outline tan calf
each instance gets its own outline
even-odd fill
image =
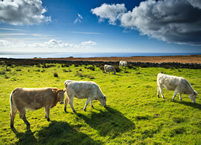
[[[25,124],[29,126],[31,124],[26,120],[25,111],[27,109],[36,110],[41,108],[44,107],[45,111],[45,117],[49,122],[50,120],[49,118],[50,108],[56,106],[57,102],[60,102],[60,104],[64,104],[63,103],[64,94],[65,90],[60,90],[56,88],[17,88],[13,90],[10,96],[10,104],[11,108],[10,119],[10,125],[12,129],[14,126],[14,119],[17,112],[18,111],[19,111],[19,115],[21,119],[25,122]]]

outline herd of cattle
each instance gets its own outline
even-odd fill
[[[89,81],[80,81],[66,80],[64,83],[65,89],[51,88],[17,88],[12,91],[10,97],[10,104],[11,108],[10,117],[10,127],[13,128],[14,126],[14,119],[18,110],[20,118],[24,121],[27,126],[31,125],[27,120],[25,115],[26,109],[36,110],[44,107],[45,111],[45,118],[50,121],[49,115],[50,111],[50,108],[54,107],[59,101],[61,105],[64,103],[64,109],[65,113],[68,102],[73,112],[75,112],[73,105],[73,98],[75,97],[79,99],[87,99],[84,107],[84,111],[86,111],[86,108],[89,102],[91,103],[91,107],[93,107],[92,100],[99,100],[102,105],[106,108],[106,96],[102,92],[99,86],[95,82]],[[160,72],[157,76],[157,94],[159,98],[159,91],[164,100],[163,92],[163,88],[170,90],[174,90],[172,101],[173,101],[177,93],[179,93],[179,99],[182,101],[181,94],[187,94],[193,103],[196,103],[196,98],[198,94],[192,87],[188,81],[182,77],[173,76],[164,74]],[[113,71],[115,75],[116,72],[113,66],[109,65],[104,65],[104,71],[105,73]],[[126,68],[128,62],[124,61],[120,61],[119,65]],[[64,97],[64,93],[66,93],[66,97],[64,102],[63,101]]]

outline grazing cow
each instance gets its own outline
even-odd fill
[[[18,110],[20,118],[24,121],[27,126],[31,125],[30,124],[26,119],[25,113],[25,109],[27,109],[36,110],[41,108],[44,107],[45,111],[45,119],[46,117],[47,121],[50,121],[49,117],[50,109],[51,108],[55,106],[56,106],[57,102],[60,102],[60,104],[64,104],[63,103],[64,94],[65,90],[60,90],[56,88],[17,88],[13,90],[10,96],[10,104],[11,108],[10,119],[10,125],[12,129],[14,126],[14,119],[17,112]]]
[[[128,63],[126,62],[128,61],[120,61],[119,63],[119,67],[122,67],[122,69],[124,65],[125,69],[126,69]]]
[[[163,73],[159,73],[157,77],[157,94],[159,98],[159,90],[161,94],[163,99],[164,99],[163,92],[163,87],[168,90],[173,90],[175,91],[173,95],[172,101],[174,101],[174,99],[177,93],[179,93],[179,98],[182,102],[181,94],[188,94],[189,97],[194,104],[196,102],[196,98],[198,94],[192,87],[188,81],[182,77],[173,76],[164,74]]]
[[[111,65],[106,65],[105,63],[104,67],[104,71],[106,74],[108,70],[110,75],[110,72],[114,72],[115,75],[116,73],[116,72],[115,68]]]
[[[64,111],[67,112],[66,109],[67,103],[69,103],[73,112],[75,112],[73,105],[73,98],[75,97],[79,99],[84,99],[86,98],[87,100],[84,107],[84,111],[86,111],[86,108],[89,102],[91,101],[91,107],[93,107],[92,102],[92,100],[99,100],[101,104],[105,107],[106,107],[106,96],[104,95],[103,94],[99,86],[95,83],[91,81],[78,81],[66,80],[64,83],[66,91],[66,96],[65,100]]]

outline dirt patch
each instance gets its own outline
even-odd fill
[[[133,62],[145,62],[158,63],[169,62],[186,63],[201,63],[201,55],[192,55],[188,56],[150,56],[152,57],[143,56],[125,57],[98,57],[80,58],[67,57],[65,58],[36,58],[34,59],[47,60],[63,60],[80,61],[113,61],[119,61],[121,60]]]

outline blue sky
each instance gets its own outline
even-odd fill
[[[140,0],[69,0],[5,0],[0,2],[0,52],[85,52],[121,52],[125,53],[129,52],[134,53],[191,53],[201,53],[201,1],[197,0]]]

